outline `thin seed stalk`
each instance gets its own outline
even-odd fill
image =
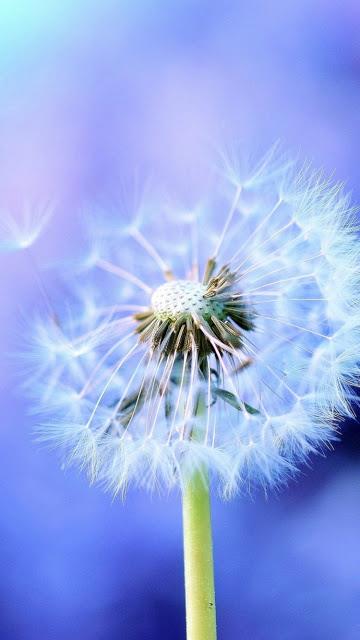
[[[212,538],[208,474],[202,470],[196,472],[188,481],[183,491],[183,524],[186,614],[187,640],[216,640],[216,614],[214,580]]]

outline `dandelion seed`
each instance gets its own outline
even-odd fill
[[[6,211],[0,211],[0,251],[9,252],[26,249],[32,246],[36,241],[48,223],[53,213],[53,208],[48,205],[41,205],[37,207],[26,204],[23,208],[17,215],[13,215]]]

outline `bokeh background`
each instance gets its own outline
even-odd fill
[[[90,0],[1,0],[0,9],[0,210],[17,210],[28,200],[56,198],[56,215],[44,238],[35,247],[40,262],[49,263],[63,253],[75,251],[79,239],[78,213],[146,173],[186,197],[199,189],[211,150],[235,140],[248,149],[264,148],[279,139],[290,149],[346,181],[355,201],[360,202],[360,6],[357,0],[232,1]],[[62,472],[57,455],[36,445],[31,434],[32,418],[17,388],[17,364],[11,358],[29,317],[40,301],[35,279],[22,254],[8,254],[0,260],[1,439],[0,468],[0,640],[141,640],[185,638],[180,495],[152,496],[132,490],[124,503],[88,486],[85,478],[75,471]],[[356,421],[343,425],[343,437],[326,458],[315,457],[292,484],[275,495],[259,495],[223,503],[215,497],[213,510],[218,604],[219,640],[354,640],[360,637],[360,435]]]

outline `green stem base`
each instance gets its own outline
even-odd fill
[[[186,612],[187,640],[216,640],[216,617],[211,526],[210,503],[208,480],[206,473],[198,471],[188,482],[183,492],[183,518]]]

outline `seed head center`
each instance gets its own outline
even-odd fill
[[[206,286],[199,282],[184,280],[175,280],[164,284],[158,287],[154,292],[151,299],[151,304],[154,314],[158,319],[175,321],[182,317],[190,317],[194,314],[207,318],[215,315],[220,318],[223,314],[223,306],[218,302],[204,296],[207,290]]]

